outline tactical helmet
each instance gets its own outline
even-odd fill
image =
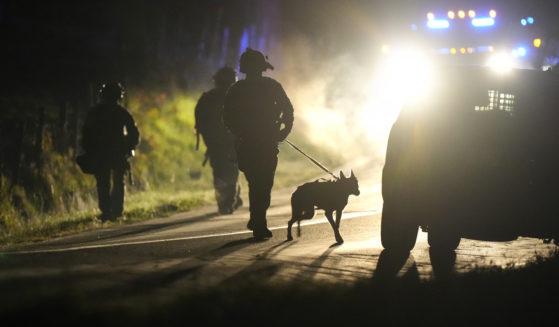
[[[250,49],[252,48],[247,48],[245,52],[241,55],[240,60],[240,71],[243,73],[247,73],[247,71],[255,70],[260,71],[264,71],[268,69],[274,69],[274,67],[268,62],[266,57],[260,52],[256,50]]]
[[[221,68],[213,75],[213,80],[218,84],[226,84],[230,85],[236,81],[236,71],[232,68],[228,66],[225,66]]]
[[[109,83],[103,84],[99,92],[100,92],[100,96],[103,101],[111,101],[109,102],[117,101],[123,98],[125,93],[125,92],[124,88],[120,82],[112,82],[114,83]]]

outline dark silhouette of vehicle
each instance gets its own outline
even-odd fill
[[[485,67],[446,67],[436,76],[440,86],[433,97],[421,105],[406,107],[399,116],[390,132],[382,178],[382,193],[384,201],[381,228],[381,242],[386,249],[409,251],[414,247],[419,227],[428,233],[428,242],[432,249],[454,250],[463,238],[493,241],[508,241],[521,237],[534,237],[557,242],[559,234],[559,203],[557,199],[559,184],[559,108],[558,75],[552,71],[514,70],[500,75]]]

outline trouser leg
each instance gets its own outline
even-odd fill
[[[237,193],[238,167],[236,163],[232,161],[225,155],[213,155],[209,157],[213,172],[213,180],[216,200],[220,212],[229,213],[233,211]]]
[[[124,191],[124,185],[125,169],[119,167],[119,168],[112,169],[112,183],[113,181],[111,196],[111,208],[113,217],[118,217],[122,216],[123,211]]]
[[[270,205],[271,197],[271,192],[273,185],[275,171],[277,164],[277,156],[273,155],[258,162],[255,161],[253,166],[247,167],[244,172],[249,186],[249,205],[250,217],[254,231],[265,230],[267,227],[266,212]]]
[[[98,200],[99,208],[101,211],[104,219],[108,219],[111,215],[111,208],[110,185],[110,169],[103,169],[95,174],[97,186]]]
[[[236,183],[235,195],[234,199],[233,208],[236,209],[242,206],[243,204],[243,202],[241,196],[241,185],[238,183]],[[238,170],[237,173],[238,175]]]

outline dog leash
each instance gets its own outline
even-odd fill
[[[302,154],[310,160],[316,165],[323,170],[332,176],[337,180],[339,180],[339,177],[336,176],[320,163],[316,160],[311,157],[304,152],[291,142],[289,140],[285,139],[286,143],[287,143],[296,150]]]

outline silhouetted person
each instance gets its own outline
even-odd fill
[[[196,106],[195,111],[196,129],[202,136],[207,149],[206,153],[213,171],[213,180],[216,200],[220,214],[230,214],[237,208],[242,205],[242,201],[240,197],[240,187],[238,184],[238,168],[234,143],[234,137],[223,123],[223,107],[227,90],[236,80],[236,74],[235,70],[229,67],[222,67],[213,77],[215,88],[202,94]]]
[[[247,228],[251,229],[255,238],[261,239],[271,237],[272,233],[267,227],[266,212],[270,204],[271,191],[278,158],[278,143],[286,138],[291,130],[293,123],[293,108],[287,96],[280,83],[271,78],[263,77],[262,73],[268,69],[273,69],[272,65],[267,62],[263,54],[249,48],[242,55],[240,59],[240,71],[246,75],[245,79],[237,82],[230,87],[226,96],[224,110],[224,121],[226,125],[236,137],[236,146],[239,168],[244,173],[249,185],[250,219]]]
[[[99,207],[102,213],[101,220],[113,220],[123,215],[124,181],[125,173],[131,168],[127,159],[133,154],[134,149],[139,143],[139,132],[133,118],[126,109],[119,105],[119,101],[124,97],[124,89],[120,83],[104,84],[100,91],[101,102],[89,110],[83,127],[82,146],[96,166],[94,173],[97,184]]]

